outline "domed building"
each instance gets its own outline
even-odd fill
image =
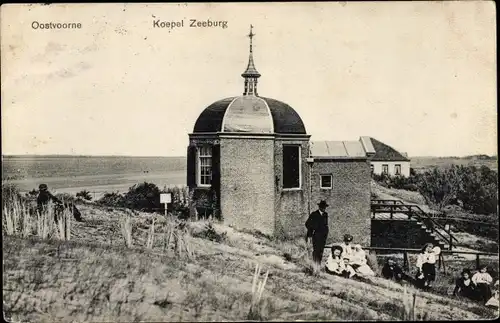
[[[195,123],[193,132],[189,134],[189,143],[187,155],[187,182],[190,189],[191,212],[196,212],[199,216],[212,215],[237,228],[255,230],[266,234],[287,237],[303,236],[305,232],[304,224],[310,212],[316,210],[319,200],[326,200],[330,206],[327,211],[330,215],[330,241],[335,241],[349,231],[358,242],[366,244],[370,242],[370,165],[367,157],[374,153],[371,142],[361,139],[357,141],[345,141],[311,142],[305,126],[297,111],[284,102],[259,95],[257,84],[261,76],[254,64],[252,43],[254,35],[251,29],[249,36],[250,46],[248,66],[242,75],[244,83],[243,95],[225,98],[208,105],[201,113]]]

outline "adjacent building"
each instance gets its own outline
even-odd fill
[[[357,242],[370,246],[370,158],[376,154],[372,141],[361,138],[357,141],[335,141],[311,142],[305,126],[298,113],[288,104],[259,94],[257,84],[261,75],[254,65],[252,42],[254,34],[251,29],[248,67],[242,75],[244,82],[243,95],[225,98],[208,105],[200,114],[194,125],[193,132],[189,134],[189,145],[187,151],[187,182],[190,189],[191,212],[200,215],[212,214],[231,226],[259,231],[266,234],[284,237],[305,236],[304,224],[310,212],[316,210],[319,200],[326,200],[329,205],[330,236],[329,241],[340,241],[344,233],[351,233]]]
[[[391,176],[403,176],[408,177],[410,174],[410,160],[406,153],[402,153],[382,142],[370,137],[362,137],[363,140],[371,143],[376,153],[370,158],[371,168],[371,172],[378,175],[385,174]]]

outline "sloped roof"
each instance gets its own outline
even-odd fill
[[[346,159],[357,158],[366,158],[366,153],[361,142],[359,141],[312,141],[310,144],[310,156],[316,159],[330,159],[332,158],[337,159],[348,158]]]
[[[373,161],[411,161],[401,153],[396,150],[388,145],[381,142],[375,139],[370,137],[370,139],[375,150],[375,155],[370,159]]]

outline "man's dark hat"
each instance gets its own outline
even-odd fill
[[[352,241],[353,239],[352,235],[348,234],[345,234],[344,237],[344,241]]]
[[[39,186],[39,190],[47,190],[48,188],[47,184],[40,184]]]
[[[319,207],[326,207],[330,206],[325,202],[327,201],[321,200],[318,204]]]

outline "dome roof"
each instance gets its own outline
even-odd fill
[[[251,95],[240,96],[223,99],[213,103],[202,112],[195,123],[193,133],[216,132],[239,132],[262,133],[274,133],[307,134],[304,125],[298,113],[290,106],[280,101],[268,98]]]

